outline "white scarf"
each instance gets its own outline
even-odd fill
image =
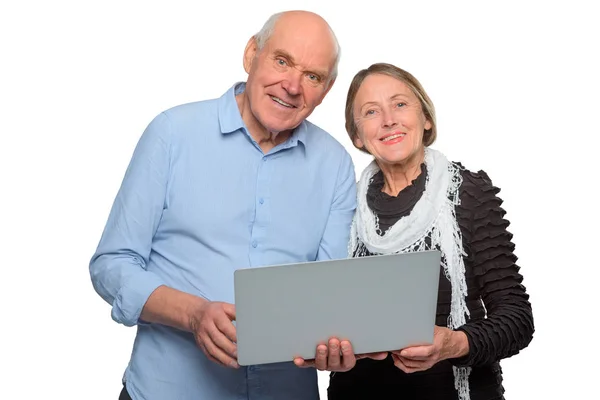
[[[465,299],[467,294],[463,256],[462,235],[456,219],[455,206],[460,203],[459,190],[462,180],[459,167],[448,161],[441,152],[426,147],[425,152],[425,162],[428,174],[424,193],[409,214],[397,221],[383,236],[378,234],[379,227],[378,218],[367,205],[367,192],[373,176],[380,170],[375,160],[365,168],[358,183],[358,207],[352,224],[349,248],[349,257],[366,254],[366,250],[372,254],[390,254],[428,250],[425,238],[431,237],[431,248],[440,250],[445,276],[449,279],[452,288],[451,305],[451,312],[448,319],[447,328],[454,329],[464,324],[469,314]],[[455,387],[461,400],[470,400],[468,377],[470,373],[470,367],[453,368],[455,379]]]

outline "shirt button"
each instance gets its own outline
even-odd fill
[[[264,199],[262,198],[260,198],[259,201],[260,204],[263,204],[264,203]]]
[[[261,159],[265,162],[267,161],[267,157],[266,156]]]
[[[252,247],[255,248],[257,247],[257,243],[256,240],[253,240],[252,243]]]

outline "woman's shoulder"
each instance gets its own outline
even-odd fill
[[[466,167],[460,162],[456,161],[452,161],[452,165],[459,170],[462,181],[460,188],[460,196],[463,207],[472,208],[478,208],[484,206],[487,208],[491,208],[499,207],[503,201],[496,195],[500,192],[500,188],[494,185],[489,175],[483,170],[474,171]]]
[[[502,206],[503,200],[498,196],[499,188],[494,185],[491,179],[485,171],[481,170],[474,172],[458,162],[453,162],[454,166],[459,169],[462,180],[459,190],[459,202],[456,206],[456,218],[468,243],[469,249],[468,253],[472,254],[481,246],[475,243],[487,242],[490,237],[501,237],[510,223],[504,219],[505,212]]]
[[[462,162],[456,161],[451,161],[455,168],[459,170],[463,183],[463,187],[465,186],[470,189],[475,189],[485,191],[491,190],[497,193],[501,190],[493,184],[492,180],[486,171],[482,170],[475,171],[464,166]]]

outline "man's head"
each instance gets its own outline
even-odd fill
[[[340,52],[337,40],[333,32],[325,20],[316,14],[304,11],[289,11],[273,15],[265,24],[261,30],[249,40],[244,53],[244,67],[248,75],[246,86],[246,95],[253,117],[269,132],[277,133],[292,130],[310,115],[316,106],[320,104],[332,86],[336,78]]]

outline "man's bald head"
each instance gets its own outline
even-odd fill
[[[274,14],[267,20],[260,31],[254,35],[258,51],[262,50],[275,31],[281,29],[292,30],[303,36],[310,35],[318,37],[322,40],[330,39],[334,57],[334,62],[330,78],[333,80],[337,77],[339,61],[341,56],[341,49],[336,36],[329,24],[319,15],[313,12],[298,10],[287,11]]]

